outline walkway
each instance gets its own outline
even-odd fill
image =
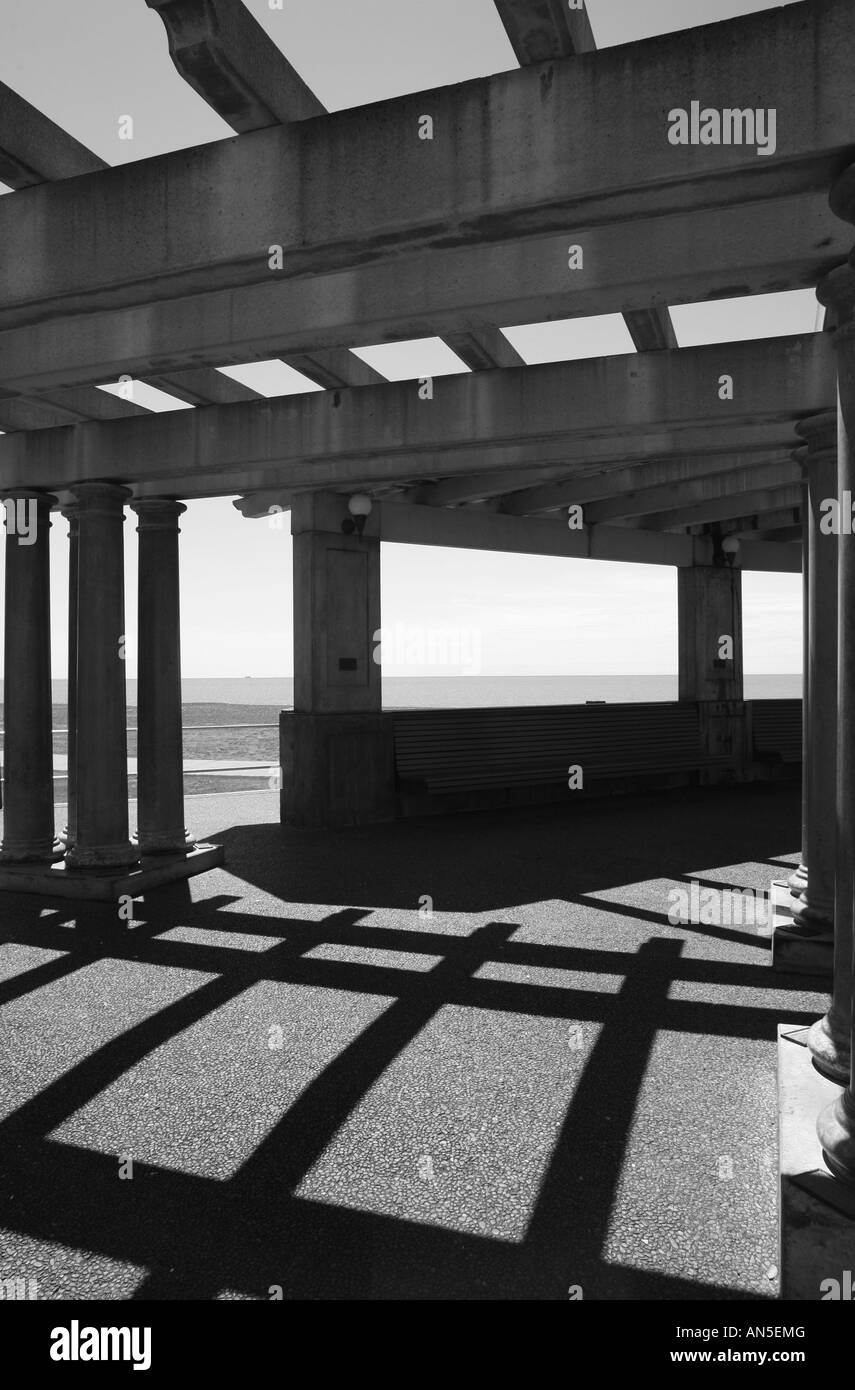
[[[335,834],[282,832],[273,791],[188,798],[188,824],[226,846],[227,868],[151,898],[130,930],[102,908],[44,907],[22,898],[4,900],[0,943],[0,1278],[37,1278],[42,1297],[265,1298],[279,1285],[287,1298],[563,1299],[578,1285],[587,1299],[768,1297],[776,1294],[776,1023],[812,1021],[826,1006],[813,981],[771,974],[768,938],[748,928],[668,925],[669,890],[696,876],[705,885],[765,888],[795,861],[801,810],[794,789],[749,787],[407,823]],[[120,1159],[133,1158],[133,1180],[120,1178]]]

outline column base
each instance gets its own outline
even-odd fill
[[[847,1184],[855,1185],[855,1104],[850,1091],[846,1090],[821,1112],[817,1122],[817,1134],[823,1153],[823,1159],[834,1176]]]
[[[153,856],[142,860],[131,868],[108,870],[68,869],[65,864],[58,864],[51,868],[44,866],[0,866],[0,891],[68,899],[115,902],[124,897],[135,898],[166,884],[187,879],[225,863],[223,847],[199,842],[189,852],[172,855]]]
[[[185,829],[177,835],[151,833],[138,831],[132,834],[131,839],[132,843],[138,847],[140,855],[145,856],[151,855],[185,853],[196,843],[195,837],[190,831]]]
[[[842,1086],[849,1085],[851,1059],[848,1029],[845,1030],[845,1036],[837,1033],[828,1014],[815,1023],[809,1030],[807,1044],[815,1065],[822,1075]]]
[[[833,909],[825,909],[811,904],[804,896],[800,905],[793,917],[793,923],[801,930],[803,935],[819,935],[833,933]]]
[[[120,868],[128,869],[139,861],[138,849],[128,841],[113,845],[87,847],[76,843],[65,853],[65,865],[68,870],[108,870]]]
[[[58,837],[48,845],[37,847],[9,845],[5,841],[0,851],[0,865],[27,864],[48,864],[63,859],[65,854],[65,846]]]
[[[773,913],[772,964],[774,969],[802,974],[812,974],[830,978],[833,974],[834,936],[830,925],[819,931],[814,923],[804,925],[796,921],[794,915],[795,903],[789,892],[785,881],[779,879],[771,884],[771,897]]]
[[[806,864],[800,864],[794,872],[786,881],[786,883],[794,897],[800,898],[806,893],[808,881],[808,870]]]

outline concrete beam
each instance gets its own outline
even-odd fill
[[[524,365],[524,360],[499,328],[485,323],[476,327],[471,326],[465,329],[449,331],[443,335],[445,342],[471,370],[476,371]]]
[[[663,224],[629,221],[585,232],[585,270],[567,272],[568,234],[502,246],[457,247],[406,257],[390,264],[367,261],[351,270],[283,281],[271,274],[265,284],[47,321],[0,333],[0,384],[30,393],[50,386],[110,380],[123,373],[143,378],[207,364],[217,366],[301,353],[442,334],[479,333],[487,322],[511,325],[642,308],[665,299],[672,304],[814,286],[821,275],[847,258],[852,230],[829,213],[826,188],[804,198],[675,216]]]
[[[687,508],[661,512],[642,518],[642,528],[651,531],[671,531],[682,528],[736,518],[745,518],[763,512],[793,511],[801,505],[801,486],[766,489],[751,493],[739,493],[735,495],[705,502]]]
[[[148,375],[143,379],[146,383],[194,406],[213,404],[228,404],[240,401],[261,400],[261,394],[239,382],[211,368],[196,368],[174,373],[154,374]]]
[[[588,559],[685,566],[712,564],[713,544],[711,538],[646,533],[617,527],[597,526],[574,532],[558,521],[508,518],[489,512],[467,512],[382,502],[375,507],[367,522],[365,534],[387,542]],[[800,547],[745,545],[740,551],[740,568],[790,570],[795,557],[797,571],[800,564]],[[329,529],[336,529],[346,512],[345,500],[329,497],[323,503],[330,510]],[[252,515],[253,499],[247,497],[234,505],[246,515]]]
[[[700,479],[752,469],[783,460],[790,462],[788,450],[774,450],[761,443],[751,450],[718,452],[712,447],[708,453],[682,454],[624,467],[616,466],[607,471],[588,473],[510,492],[502,498],[501,511],[511,515],[527,515],[598,502],[604,499],[618,499],[654,489],[664,490]],[[457,480],[437,485],[438,496],[446,499]]]
[[[583,242],[592,228],[657,219],[656,234],[670,248],[669,217],[702,210],[722,237],[717,215],[722,209],[818,193],[851,161],[849,75],[855,65],[855,37],[848,0],[829,0],[821,6],[793,4],[770,17],[764,13],[600,53],[593,62],[567,59],[553,63],[548,84],[536,67],[271,129],[45,186],[0,201],[0,302],[2,327],[236,286],[345,270],[415,252],[471,244],[481,247],[561,233],[566,245],[562,271],[553,265],[553,288],[567,277],[566,241]],[[756,146],[670,144],[668,110],[688,107],[699,91],[712,107],[727,108],[741,96],[754,107],[798,112],[798,120],[781,122],[774,154],[759,158]],[[419,119],[428,109],[434,120],[434,140],[418,139]],[[270,270],[269,247],[282,246],[282,270]],[[609,112],[608,141],[595,137],[604,110]],[[43,246],[63,246],[63,255],[32,254]]]
[[[592,51],[596,46],[588,15],[584,6],[571,9],[568,0],[495,0],[495,6],[519,62],[523,66]]]
[[[762,466],[731,470],[721,474],[696,478],[659,487],[624,492],[584,506],[585,523],[592,525],[624,518],[649,516],[672,510],[684,510],[687,506],[800,482],[801,472],[799,465],[787,458]]]
[[[6,85],[0,82],[0,181],[13,189],[24,189],[50,180],[70,178],[106,169],[106,163],[41,113]]]
[[[150,9],[157,11],[166,28],[170,55],[178,72],[235,131],[242,132],[310,118],[326,110],[244,5],[233,0],[145,0]]]
[[[742,541],[738,558],[739,568],[743,570],[799,574],[802,569],[802,544],[778,544],[771,541]]]
[[[764,524],[761,529],[751,528],[733,533],[741,540],[754,540],[777,543],[802,542],[802,526],[798,524],[767,528]],[[760,519],[765,522],[765,518]]]
[[[134,486],[139,496],[168,482],[178,496],[217,495],[275,487],[311,489],[404,482],[417,477],[472,473],[488,468],[567,463],[573,451],[588,468],[598,455],[637,457],[740,447],[741,437],[765,430],[777,450],[792,449],[796,420],[832,407],[836,395],[833,345],[826,334],[438,377],[432,401],[421,400],[415,381],[293,396],[34,433],[0,439],[0,483],[60,490],[84,479],[109,478]],[[718,382],[724,363],[737,386],[734,400],[720,400]]]
[[[282,354],[280,359],[325,389],[339,389],[345,387],[379,384],[387,380],[382,375],[346,348],[334,348],[308,353]]]
[[[36,398],[24,395],[3,397],[0,401],[0,429],[7,431],[45,429],[97,420],[110,420],[150,414],[148,410],[122,398],[93,388],[76,388],[56,389]]]
[[[636,349],[640,352],[670,349],[679,346],[669,309],[665,307],[652,306],[646,309],[630,311],[623,316]]]

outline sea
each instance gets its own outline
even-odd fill
[[[243,678],[188,678],[183,680],[184,784],[187,795],[279,788],[281,784],[278,712],[293,707],[293,679],[248,676]],[[624,676],[612,675],[508,675],[453,677],[383,677],[383,705],[385,709],[438,709],[580,704],[590,701],[616,703],[676,701],[678,694],[677,674]],[[54,788],[58,805],[67,797],[68,720],[66,679],[53,681]],[[801,697],[800,675],[752,675],[744,679],[747,699]],[[130,795],[136,795],[137,681],[127,681],[128,767]]]
[[[383,707],[390,709],[464,708],[565,704],[604,701],[611,703],[672,701],[678,698],[677,673],[652,675],[504,675],[405,677],[386,676],[383,680]],[[240,678],[185,678],[182,683],[184,705],[265,706],[286,709],[293,707],[293,679],[286,677],[246,677]],[[800,698],[802,693],[802,677],[798,674],[762,674],[744,676],[745,699]],[[61,707],[67,703],[67,680],[53,681],[53,702]],[[128,707],[137,707],[137,681],[127,681]]]

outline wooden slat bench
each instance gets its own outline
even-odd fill
[[[755,700],[750,703],[753,757],[756,762],[793,764],[802,762],[802,726],[803,720],[802,701],[798,699],[780,700]]]
[[[570,766],[581,766],[585,782],[698,770],[714,765],[727,765],[730,759],[706,755],[702,745],[696,703],[668,703],[525,707],[396,712],[393,716],[396,767],[399,789],[436,794],[508,787],[567,785]]]

